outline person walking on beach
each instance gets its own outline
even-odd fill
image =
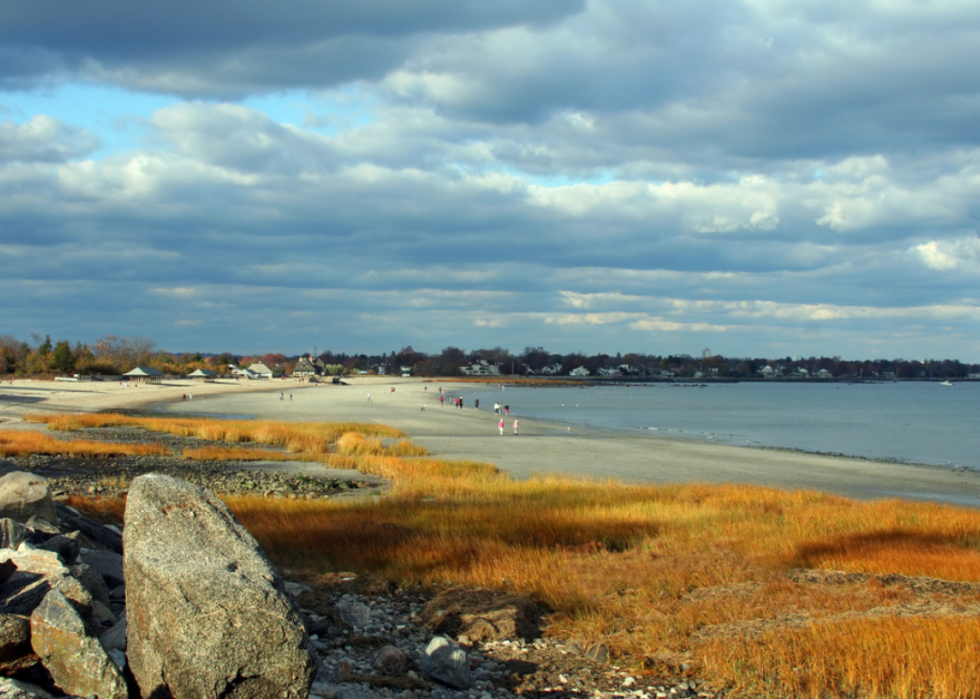
[[[506,403],[505,402],[504,407],[505,414],[509,416],[509,403]]]
[[[476,398],[474,402],[474,407],[475,409],[479,409],[479,398]]]
[[[502,436],[504,432],[504,420],[502,417],[499,421],[498,426],[500,435]]]
[[[367,393],[367,402],[371,403],[372,402],[371,393],[369,390]]]
[[[459,398],[458,406],[461,411],[464,407],[464,401],[462,397]]]
[[[444,395],[441,393],[439,397],[440,407],[443,407],[444,403]]]
[[[513,423],[513,433],[515,436],[518,435],[519,427],[519,420],[515,419]]]

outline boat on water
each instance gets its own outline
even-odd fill
[[[945,380],[941,382],[940,381],[939,385],[944,386],[953,386],[954,384],[948,380]]]

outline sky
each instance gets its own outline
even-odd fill
[[[0,332],[27,341],[34,334],[90,343],[105,335],[150,338],[164,351],[389,353],[410,345],[417,350],[542,347],[556,353],[720,354],[731,357],[840,356],[846,359],[980,359],[980,3],[966,0],[360,0],[356,3],[90,0],[84,3],[0,3]]]

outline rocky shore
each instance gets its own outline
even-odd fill
[[[509,699],[516,696],[662,699],[714,695],[680,668],[673,684],[652,683],[610,664],[605,646],[584,647],[546,637],[547,612],[528,598],[499,591],[464,589],[403,590],[384,580],[340,572],[305,578],[288,571],[275,572],[251,538],[209,491],[161,474],[137,476],[131,487],[125,532],[97,523],[54,501],[44,479],[0,462],[0,696],[14,699],[83,696],[117,699],[160,697],[308,697],[312,699]]]

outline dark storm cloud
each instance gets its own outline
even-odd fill
[[[98,0],[87,4],[9,3],[0,8],[0,82],[19,87],[46,80],[73,77],[106,80],[122,86],[185,96],[224,97],[299,87],[325,87],[345,81],[378,78],[400,63],[426,36],[443,32],[476,32],[516,24],[547,25],[581,9],[581,2],[542,0],[531,4],[507,0],[492,3],[431,0],[410,3],[375,0],[353,3],[331,3],[303,0],[273,7],[265,3],[222,0],[203,4],[186,0],[160,5],[132,3],[121,0]]]

